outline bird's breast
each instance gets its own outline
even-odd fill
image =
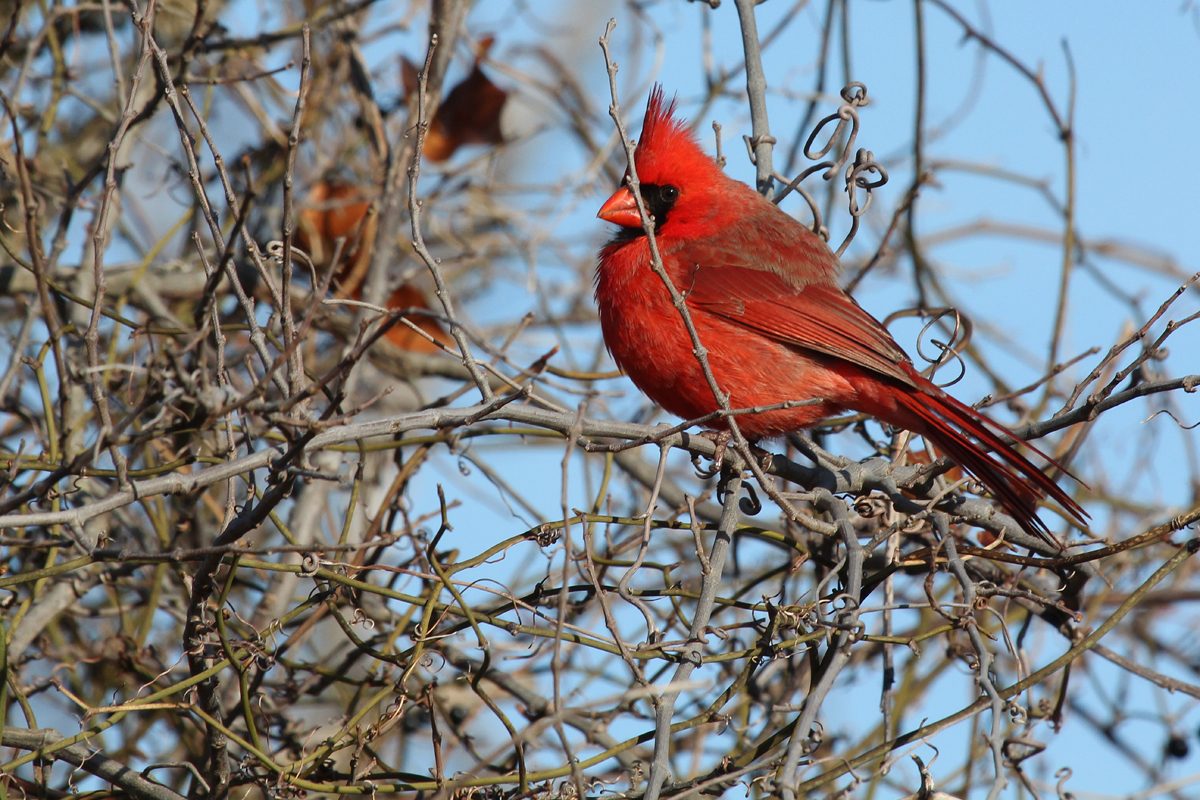
[[[658,389],[676,384],[689,363],[695,362],[689,335],[662,279],[652,271],[648,244],[643,238],[616,248],[608,248],[602,256],[597,273],[596,294],[602,331],[607,346],[616,364],[632,378],[637,385],[659,403]],[[663,263],[671,274],[672,259],[668,256]],[[687,291],[675,280],[678,289]]]

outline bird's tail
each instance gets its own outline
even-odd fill
[[[1020,441],[1015,434],[952,397],[914,372],[920,389],[895,398],[906,411],[922,423],[910,428],[924,436],[991,491],[1006,512],[1012,516],[1025,531],[1055,545],[1060,546],[1036,513],[1039,499],[1048,496],[1057,502],[1083,526],[1088,515],[1065,491],[1028,459],[1001,438],[1001,433]],[[1027,446],[1063,473],[1071,474],[1036,448]]]

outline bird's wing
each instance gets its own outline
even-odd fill
[[[683,267],[679,288],[690,305],[783,343],[838,358],[909,385],[914,385],[907,356],[883,326],[830,278],[830,265],[823,263],[812,268],[820,277],[810,284],[788,279],[778,272],[748,263],[751,259],[723,247],[694,243],[677,253]],[[834,257],[827,252],[821,255],[830,260]]]

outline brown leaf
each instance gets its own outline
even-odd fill
[[[507,100],[507,92],[496,86],[481,70],[480,62],[493,43],[493,36],[481,39],[476,45],[476,60],[470,74],[448,92],[430,123],[423,148],[423,156],[434,162],[442,162],[448,159],[463,145],[498,145],[504,142],[500,124],[501,114]],[[401,66],[402,82],[407,96],[418,90],[418,67],[407,59],[402,59]]]
[[[370,193],[350,184],[333,181],[319,181],[311,188],[304,208],[300,211],[296,234],[296,244],[307,251],[318,268],[327,267],[335,252],[339,237],[345,240],[335,277],[346,296],[358,297],[371,257],[376,231],[377,216],[370,212],[371,204]]]
[[[372,200],[370,192],[351,184],[334,181],[319,181],[310,189],[305,207],[300,211],[296,234],[296,245],[308,251],[318,268],[327,267],[340,237],[346,239],[335,277],[337,295],[353,299],[360,299],[371,257],[376,228],[377,215],[371,212]],[[404,350],[426,353],[438,352],[441,348],[400,322],[387,331],[385,338]],[[405,309],[431,310],[423,291],[411,284],[403,284],[393,291],[386,304],[388,310]],[[443,344],[453,346],[454,342],[435,318],[421,314],[405,315],[415,326]]]
[[[429,353],[440,352],[441,348],[421,336],[403,323],[399,323],[387,331],[384,337],[402,349],[414,352]],[[411,284],[406,283],[398,287],[390,296],[387,303],[388,310],[407,309],[431,310],[429,304],[423,292]],[[416,326],[439,342],[451,347],[455,344],[453,340],[443,329],[440,323],[435,318],[421,314],[414,314],[403,316]]]

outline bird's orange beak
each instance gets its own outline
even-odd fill
[[[597,214],[598,218],[626,227],[642,227],[642,221],[639,213],[634,195],[627,186],[622,186],[603,204]]]

